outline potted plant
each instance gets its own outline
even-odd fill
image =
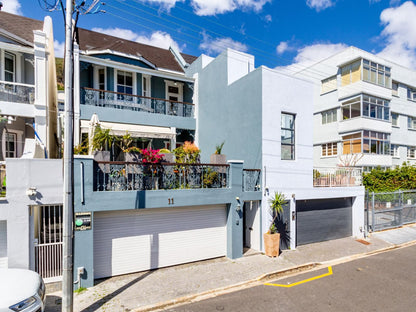
[[[139,148],[135,146],[131,146],[123,150],[124,154],[124,161],[129,162],[141,162],[142,157],[140,148]]]
[[[117,140],[117,144],[121,153],[120,152],[116,160],[122,161],[126,161],[125,158],[126,151],[131,145],[133,141],[133,140],[130,134],[126,131],[126,132],[123,136],[118,138]]]
[[[199,163],[200,161],[200,155],[201,151],[200,150],[194,143],[187,141],[185,141],[183,145],[178,147],[173,151],[175,155],[176,159],[176,163],[185,164],[192,164]]]
[[[286,201],[284,194],[279,192],[275,192],[273,197],[269,199],[270,208],[270,212],[273,218],[271,223],[267,232],[263,234],[264,241],[265,255],[272,257],[276,257],[279,255],[280,243],[280,234],[277,229],[275,222],[278,217],[283,211],[283,205]]]
[[[159,153],[159,150],[145,149],[141,149],[142,158],[142,162],[144,169],[144,180],[146,189],[152,189],[157,190],[159,185],[159,179],[160,173],[162,169],[159,165],[162,159],[163,154]]]
[[[94,135],[92,141],[93,155],[95,160],[98,161],[110,161],[110,149],[112,145],[115,141],[115,137],[114,136],[110,134],[110,129],[102,129],[99,125],[95,128],[94,133]]]
[[[210,155],[210,163],[215,164],[226,164],[226,155],[223,155],[222,153],[222,149],[225,143],[225,141],[223,141],[223,142],[215,147],[215,153]]]
[[[160,149],[159,152],[159,154],[163,154],[162,158],[162,162],[169,163],[175,163],[175,154],[170,151],[171,150],[165,149]]]

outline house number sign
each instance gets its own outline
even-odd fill
[[[75,217],[74,228],[76,231],[80,231],[89,230],[91,229],[91,223],[92,225],[91,218],[91,212],[77,212],[79,213],[75,213]]]
[[[174,202],[174,198],[168,198],[168,204],[171,205],[172,204],[173,206]]]

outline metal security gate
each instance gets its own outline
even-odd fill
[[[39,273],[44,278],[49,278],[62,276],[62,222],[63,224],[62,216],[63,204],[57,205],[39,205],[31,206],[33,217],[34,215],[35,259],[35,271]]]
[[[333,198],[335,199],[300,200],[296,202],[296,221],[296,245],[301,245],[352,236],[352,198]]]
[[[367,227],[367,231],[378,231],[393,228],[400,227],[405,224],[416,222],[416,190],[409,190],[407,191],[401,191],[377,193],[372,192],[366,194],[366,212],[365,214]]]

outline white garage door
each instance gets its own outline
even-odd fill
[[[6,268],[8,267],[7,248],[7,221],[0,221],[0,268]]]
[[[224,204],[220,206],[210,206],[186,208],[154,209],[148,209],[131,211],[103,212],[94,213],[93,229],[94,233],[94,277],[99,278],[135,272],[222,256],[226,255],[226,208]]]

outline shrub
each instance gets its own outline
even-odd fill
[[[399,167],[392,169],[385,169],[377,168],[368,173],[363,173],[363,184],[367,191],[374,192],[390,192],[395,191],[400,189],[403,190],[416,189],[416,167],[412,166],[407,163],[403,163],[403,165]]]
[[[186,163],[190,164],[197,163],[200,161],[200,150],[195,144],[188,141],[186,141],[183,145],[177,148],[173,151],[175,154],[177,163]]]

